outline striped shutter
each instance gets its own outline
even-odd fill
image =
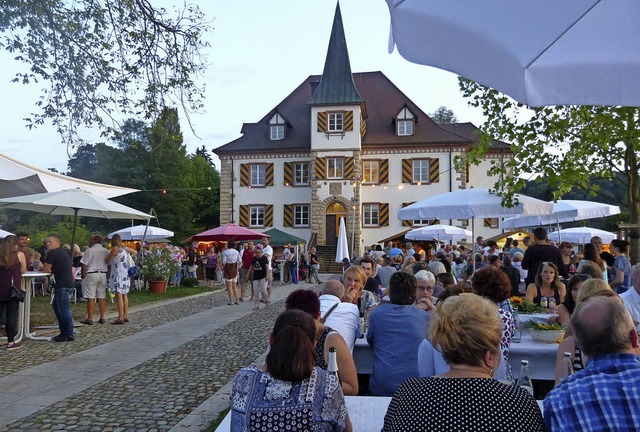
[[[366,121],[364,117],[361,112],[360,117],[361,117],[360,120],[361,120],[360,129],[361,139],[362,137],[363,141],[367,131],[367,126]]]
[[[381,159],[379,162],[379,183],[389,183],[389,160],[387,159]]]
[[[355,164],[354,161],[354,157],[345,157],[344,162],[344,173],[343,178],[348,179],[353,179],[354,175],[354,168]]]
[[[250,186],[250,165],[248,164],[241,164],[240,167],[240,186]]]
[[[387,203],[379,203],[379,226],[389,226],[389,204]]]
[[[283,226],[286,227],[292,227],[293,225],[293,205],[291,204],[285,204],[284,207],[284,211]]]
[[[327,123],[327,113],[325,112],[318,112],[317,117],[317,131],[320,132],[325,132],[328,130]]]
[[[413,226],[413,220],[403,220],[402,223],[403,227],[404,226],[410,227]],[[413,202],[404,202],[402,205],[403,208],[413,204]]]
[[[249,205],[240,205],[239,208],[239,226],[244,227],[248,227],[249,225]]]
[[[326,179],[326,161],[324,157],[316,157],[315,163],[316,179],[317,180],[322,180]]]
[[[274,184],[274,164],[272,163],[266,163],[265,172],[265,186],[273,186]]]
[[[264,226],[267,227],[272,227],[273,225],[273,205],[264,205]]]
[[[470,181],[470,162],[467,160],[465,163],[465,183],[469,183]]]
[[[439,163],[439,158],[432,158],[430,159],[429,168],[430,169],[429,176],[429,182],[432,183],[438,183],[439,181],[440,176]]]
[[[353,129],[353,111],[345,111],[344,116],[344,131],[352,131]]]
[[[411,184],[413,179],[413,166],[412,159],[403,159],[402,162],[402,183],[407,183]]]
[[[292,186],[294,183],[294,176],[293,169],[294,171],[294,166],[293,162],[285,162],[284,165],[284,185],[287,186]]]

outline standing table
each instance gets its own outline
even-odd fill
[[[16,342],[21,341],[23,336],[33,340],[39,340],[48,341],[52,338],[41,336],[36,336],[35,332],[31,332],[30,325],[31,293],[32,286],[36,277],[50,276],[50,273],[29,271],[22,275],[22,289],[26,291],[25,300],[20,311],[18,326],[18,333],[15,338]]]

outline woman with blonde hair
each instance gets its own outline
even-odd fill
[[[501,339],[502,323],[496,312],[496,305],[490,301],[474,294],[463,293],[438,303],[428,330],[428,340],[441,349],[442,355],[449,366],[448,372],[432,377],[407,379],[394,394],[384,419],[384,431],[432,431],[457,430],[494,431],[498,424],[501,431],[543,431],[543,419],[537,404],[531,395],[518,386],[507,386],[492,378],[502,358],[498,347]],[[504,408],[516,406],[517,410]]]
[[[343,283],[345,290],[345,294],[344,301],[346,301],[357,305],[361,316],[364,316],[364,312],[376,304],[375,295],[369,291],[364,290],[367,278],[363,268],[356,265],[351,265],[345,272],[343,276]]]
[[[118,311],[118,318],[110,323],[119,326],[129,321],[128,312],[128,294],[130,290],[130,286],[131,280],[128,273],[129,269],[127,255],[128,253],[122,242],[120,234],[114,234],[111,239],[111,250],[105,261],[109,266],[109,273],[108,284],[110,291],[116,295]]]

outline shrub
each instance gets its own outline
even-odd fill
[[[199,282],[197,278],[185,278],[181,280],[181,285],[187,287],[194,287],[199,286]]]

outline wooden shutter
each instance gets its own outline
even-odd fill
[[[239,226],[246,227],[250,226],[249,225],[249,205],[240,205],[239,208]]]
[[[327,113],[325,112],[318,112],[317,117],[317,131],[320,132],[326,132],[327,130]]]
[[[360,130],[361,138],[364,140],[366,134],[367,128],[366,120],[362,114],[361,112],[360,117],[361,122],[360,126]]]
[[[267,227],[272,227],[273,225],[273,205],[268,204],[264,206],[264,226]]]
[[[354,157],[345,157],[344,160],[344,173],[343,178],[348,179],[353,179],[354,175],[354,168],[355,164],[354,161]]]
[[[283,226],[286,227],[292,227],[293,225],[293,205],[291,204],[284,204],[284,209]]]
[[[250,186],[250,165],[248,164],[241,164],[240,167],[240,186]]]
[[[432,183],[438,183],[439,181],[440,176],[439,163],[439,158],[430,158],[429,169],[430,167],[429,176],[429,182]]]
[[[379,162],[379,183],[389,183],[389,160],[387,159],[381,159]]]
[[[266,163],[265,170],[265,186],[273,186],[274,184],[274,164],[272,163]]]
[[[322,180],[326,179],[326,161],[324,157],[316,157],[315,164],[315,168],[316,180]]]
[[[352,131],[353,129],[353,111],[345,111],[344,116],[344,131]]]
[[[413,179],[413,166],[412,159],[403,159],[402,162],[402,183],[407,183],[411,184]]]
[[[294,163],[292,162],[285,162],[284,165],[284,185],[287,186],[292,186],[294,183]]]
[[[404,226],[410,227],[413,226],[413,220],[403,220],[402,223],[403,227]],[[413,204],[413,202],[404,202],[402,205],[403,208]]]
[[[389,204],[387,203],[379,203],[379,226],[389,226]]]

